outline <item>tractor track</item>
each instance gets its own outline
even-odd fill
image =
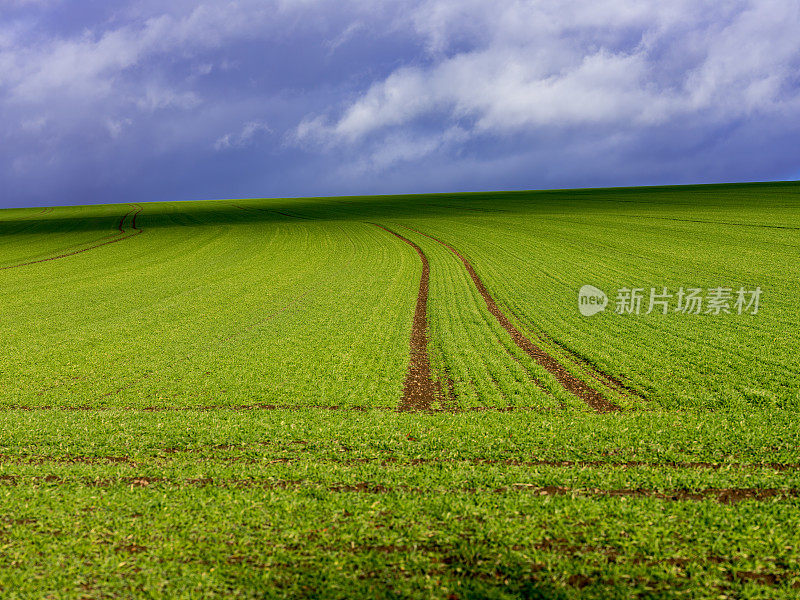
[[[430,358],[428,352],[428,330],[427,307],[430,268],[427,257],[422,249],[412,241],[384,226],[376,223],[371,224],[389,233],[414,248],[422,261],[422,271],[413,322],[410,343],[410,358],[403,389],[403,395],[400,401],[399,410],[409,411],[414,410],[430,411],[437,400],[444,406],[447,402],[439,380],[433,380],[430,364]],[[448,388],[452,391],[455,387],[448,382]],[[448,400],[453,403],[454,398]]]
[[[630,396],[634,396],[642,400],[647,401],[647,397],[638,390],[632,387],[613,375],[602,370],[585,357],[577,353],[555,338],[542,331],[535,331],[534,333],[541,341],[550,343],[556,346],[581,368],[585,374],[600,383]],[[519,322],[525,323],[526,320],[522,318],[510,308],[509,311]]]
[[[297,454],[293,456],[279,456],[246,454],[230,455],[232,451],[244,452],[262,447],[270,447],[269,442],[256,445],[218,444],[183,448],[175,447],[153,449],[150,455],[138,454],[136,458],[125,455],[85,455],[65,454],[61,456],[45,455],[31,455],[17,456],[0,454],[0,464],[11,465],[79,464],[102,465],[123,464],[135,467],[147,465],[152,461],[163,461],[166,455],[204,455],[191,459],[210,463],[229,464],[241,463],[258,465],[281,464],[290,465],[308,462],[345,466],[375,464],[384,467],[410,468],[449,465],[457,466],[466,465],[488,466],[495,465],[514,467],[533,467],[611,469],[662,469],[715,471],[730,470],[763,470],[781,472],[800,470],[800,465],[787,463],[716,463],[704,461],[680,461],[652,462],[636,460],[624,461],[538,459],[534,460],[479,458],[398,458],[390,456],[384,457],[346,458],[336,456],[314,455],[307,457]],[[291,444],[274,444],[280,448],[289,448]]]
[[[456,494],[497,494],[522,492],[540,496],[598,497],[615,498],[650,498],[668,501],[714,501],[724,504],[732,504],[744,501],[761,501],[792,500],[800,498],[800,489],[790,488],[729,488],[671,489],[663,490],[640,488],[572,488],[561,486],[540,486],[521,483],[491,488],[425,488],[403,485],[387,486],[380,483],[365,481],[328,484],[306,480],[286,480],[271,478],[219,478],[209,477],[180,479],[154,476],[80,477],[67,477],[52,474],[31,476],[0,475],[0,485],[15,486],[26,483],[53,485],[83,485],[89,487],[127,486],[133,488],[164,487],[207,487],[241,489],[279,489],[294,491],[321,489],[329,492],[385,494],[390,493],[414,493],[422,495]]]
[[[186,411],[190,412],[231,411],[237,412],[252,411],[307,411],[311,410],[328,411],[373,412],[406,412],[398,406],[364,406],[358,405],[350,406],[328,405],[274,404],[257,403],[244,405],[223,405],[173,406],[102,406],[80,405],[75,406],[61,405],[44,405],[40,406],[24,405],[11,405],[4,407],[0,407],[0,412],[8,412],[21,411],[25,412],[48,411],[79,412],[104,411],[139,412],[179,412]],[[493,412],[504,413],[517,412],[560,413],[561,410],[538,407],[448,407],[427,409],[423,412],[434,414],[444,413],[449,414],[461,414],[475,412]],[[135,381],[140,381],[147,377],[142,377]],[[130,387],[134,382],[124,388]]]
[[[620,407],[570,372],[556,359],[534,343],[513,325],[509,319],[501,310],[472,265],[461,253],[452,246],[430,235],[406,226],[406,228],[435,241],[449,250],[463,263],[474,284],[484,300],[489,311],[509,334],[516,345],[554,376],[565,389],[581,399],[597,412],[612,412],[621,411]]]
[[[117,227],[119,231],[99,239],[104,239],[108,237],[115,237],[113,239],[99,243],[83,248],[51,257],[29,261],[7,266],[0,267],[0,270],[4,270],[16,268],[62,259],[125,240],[143,233],[143,230],[136,227],[136,219],[143,208],[137,204],[130,204],[134,207],[121,217]],[[125,230],[124,225],[129,216],[131,220],[130,228],[134,231],[129,233]]]
[[[532,382],[538,387],[541,392],[558,403],[560,409],[566,409],[567,407],[563,400],[557,398],[555,394],[545,386],[543,382],[541,381],[523,365],[519,359],[508,347],[501,343],[502,347],[511,359],[517,362],[527,374]]]

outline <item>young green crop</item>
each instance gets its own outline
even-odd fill
[[[0,593],[3,598],[208,597],[257,598],[796,598],[800,592],[800,337],[797,328],[800,228],[800,184],[789,183],[359,198],[243,200],[7,210],[0,217]],[[763,288],[758,315],[615,315],[613,293],[621,287],[719,286]],[[430,412],[399,412],[423,264],[415,248],[373,224],[399,231],[423,250],[430,268],[427,353],[446,400]],[[588,318],[577,311],[577,291],[585,283],[607,291],[611,305]],[[577,381],[623,410],[598,414],[564,383]],[[495,315],[455,250],[470,263],[498,308]]]

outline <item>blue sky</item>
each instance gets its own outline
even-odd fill
[[[638,0],[448,0],[371,2],[355,0],[128,1],[0,0],[0,207],[156,200],[398,193],[790,179],[800,178],[800,4],[795,0],[726,1]]]

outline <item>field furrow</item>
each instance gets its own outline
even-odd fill
[[[399,410],[431,410],[437,401],[442,405],[446,403],[439,379],[434,379],[431,369],[428,351],[428,342],[429,336],[427,310],[428,290],[430,275],[430,269],[428,260],[422,249],[410,240],[382,225],[372,224],[389,233],[414,248],[421,260],[422,268],[413,321],[411,332],[409,365],[403,387],[403,394],[399,406]]]
[[[99,239],[114,238],[109,240],[93,244],[93,245],[53,256],[5,266],[0,266],[0,270],[12,269],[57,260],[69,257],[96,249],[114,243],[122,241],[143,233],[142,229],[137,228],[136,223],[136,218],[142,210],[141,206],[137,204],[132,204],[133,208],[121,217],[117,227],[118,231],[114,233],[104,236]],[[130,230],[125,230],[125,223],[130,217]]]
[[[167,455],[193,455],[192,460],[226,463],[241,462],[253,464],[298,464],[312,460],[316,463],[328,463],[339,466],[352,466],[373,463],[383,467],[411,468],[428,465],[458,466],[479,465],[494,465],[512,467],[538,467],[612,469],[631,469],[726,470],[800,471],[800,463],[752,463],[685,461],[651,462],[645,461],[561,460],[546,459],[534,460],[483,458],[458,459],[454,458],[414,458],[402,459],[392,456],[347,458],[348,450],[341,450],[335,455],[323,454],[309,454],[296,446],[273,449],[290,455],[265,453],[263,448],[273,446],[267,442],[260,445],[239,445],[233,446],[224,444],[187,448],[174,447],[153,449],[153,456],[138,455],[134,457],[122,455],[117,456],[51,455],[0,455],[0,464],[10,465],[79,464],[124,464],[138,468],[156,458],[162,465]]]
[[[515,327],[501,310],[478,275],[471,263],[452,246],[428,234],[418,231],[416,232],[430,238],[447,248],[462,261],[475,286],[483,298],[489,311],[512,338],[515,344],[553,375],[565,389],[582,399],[593,409],[598,412],[619,411],[620,407],[608,399],[597,390],[589,386],[583,381],[577,378],[552,356],[544,351]]]
[[[338,482],[327,485],[305,480],[259,479],[255,478],[231,479],[208,477],[176,479],[143,475],[133,475],[122,477],[88,477],[76,478],[49,474],[30,477],[0,475],[0,485],[11,486],[78,486],[108,488],[117,486],[134,487],[159,487],[164,488],[194,486],[241,489],[245,488],[274,489],[296,491],[315,489],[339,493],[402,494],[436,495],[441,494],[470,494],[483,495],[492,494],[523,493],[538,496],[600,497],[621,498],[651,498],[664,501],[713,501],[723,504],[732,504],[745,501],[761,502],[792,501],[800,497],[800,489],[762,488],[743,488],[671,489],[660,490],[639,488],[635,489],[569,488],[561,486],[540,486],[522,483],[493,488],[458,487],[438,488],[428,488],[412,486],[390,486],[370,481]]]
[[[800,186],[787,184],[301,199],[255,199],[9,210],[0,221],[0,311],[0,597],[16,598],[230,597],[235,598],[595,599],[674,598],[792,600],[800,590],[800,372],[797,310]],[[716,314],[647,310],[647,291],[664,287],[762,289],[760,310]],[[590,317],[578,311],[577,292],[586,283],[606,292],[609,305]],[[640,314],[615,310],[618,288],[642,288]]]

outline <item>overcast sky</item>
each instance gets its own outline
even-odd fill
[[[796,0],[709,1],[693,0],[449,0],[409,1],[308,0],[216,1],[0,0],[0,207],[156,200],[424,192],[790,179],[800,178],[800,3]]]

